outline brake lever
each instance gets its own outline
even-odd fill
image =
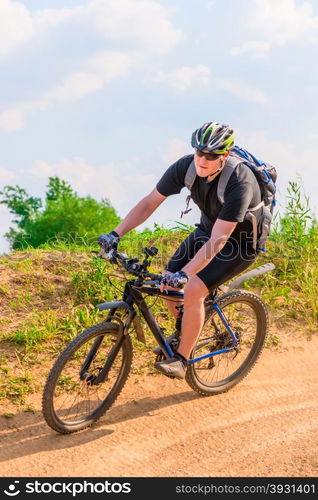
[[[89,253],[96,255],[96,257],[106,260],[108,260],[112,263],[116,263],[116,257],[115,250],[113,249],[108,252],[96,251],[94,251],[94,250]]]
[[[138,263],[131,263],[125,267],[128,273],[129,271],[131,274],[138,273],[142,272],[142,264]]]
[[[106,260],[111,260],[109,261],[113,262],[114,257],[113,253],[115,252],[112,250],[106,253],[101,254],[100,257]]]

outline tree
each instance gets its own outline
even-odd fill
[[[48,191],[46,193],[46,200],[55,201],[77,196],[69,184],[63,180],[62,180],[57,177],[49,177]]]
[[[23,228],[29,220],[34,220],[39,212],[39,210],[42,206],[42,202],[40,198],[36,198],[28,195],[24,189],[17,186],[5,186],[3,191],[0,191],[0,196],[2,196],[2,201],[1,199],[0,204],[6,204],[11,214],[15,214],[17,218],[12,221],[17,224],[19,228]]]
[[[2,197],[1,203],[6,204],[11,212],[18,217],[12,221],[17,224],[18,229],[10,228],[6,235],[12,249],[20,249],[29,246],[36,248],[43,244],[59,239],[65,242],[88,241],[96,240],[98,234],[112,230],[121,220],[107,198],[99,202],[90,196],[79,197],[68,183],[56,177],[50,177],[45,198],[45,205],[43,209],[41,199],[29,196],[24,189],[19,187],[5,186],[4,191],[0,193]]]

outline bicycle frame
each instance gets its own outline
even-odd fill
[[[166,298],[167,297],[184,298],[184,292],[165,290],[161,292],[158,286],[147,286],[143,285],[139,286],[137,281],[129,281],[126,284],[121,302],[111,302],[100,304],[97,307],[101,310],[109,309],[109,314],[106,320],[111,320],[117,309],[127,309],[129,312],[129,317],[123,327],[123,339],[128,330],[131,323],[136,314],[133,304],[136,304],[160,347],[163,351],[167,358],[173,357],[174,353],[163,334],[152,313],[146,303],[142,293],[146,293],[150,295]],[[213,302],[212,307],[216,312],[233,340],[233,346],[221,349],[187,361],[189,365],[213,356],[234,350],[238,344],[238,340],[235,334],[231,328],[217,302]],[[114,349],[118,344],[118,350],[123,340],[114,346]],[[154,284],[155,282],[148,281],[147,284]]]
[[[65,348],[52,367],[43,392],[42,407],[44,418],[51,428],[62,433],[69,433],[84,429],[100,418],[112,405],[122,390],[131,370],[133,350],[130,334],[133,330],[139,340],[146,344],[146,340],[140,324],[140,316],[142,316],[159,346],[154,352],[157,356],[155,367],[160,368],[159,361],[165,357],[173,359],[181,327],[184,310],[182,299],[186,298],[187,306],[187,291],[172,289],[159,291],[169,280],[163,279],[162,275],[149,272],[150,259],[158,253],[155,247],[142,249],[146,257],[141,263],[138,258],[131,258],[114,250],[106,256],[109,261],[123,269],[120,277],[116,272],[115,277],[124,278],[124,292],[121,299],[96,305],[98,309],[107,312],[100,322],[87,328],[80,334]],[[204,301],[205,328],[192,352],[192,356],[198,356],[189,360],[186,380],[190,387],[201,395],[219,394],[228,390],[242,380],[250,371],[255,364],[264,346],[269,325],[267,308],[258,295],[247,291],[229,292],[245,280],[273,269],[273,264],[266,264],[241,276],[227,286],[222,285],[210,292]],[[153,303],[158,297],[173,300],[178,299],[179,305],[176,309],[175,331],[170,345],[164,329],[157,321],[148,300],[149,295],[154,297]],[[239,310],[236,316],[236,304],[249,304],[248,312]],[[207,366],[202,366],[203,373],[193,364],[202,360],[207,360]],[[253,318],[252,340],[249,334],[251,318]],[[222,356],[215,362],[213,356],[221,355],[225,353],[223,364]],[[242,355],[235,359],[239,351],[238,346],[242,346]],[[247,324],[241,324],[241,319],[247,317]],[[97,386],[106,382],[101,392]],[[234,315],[230,311],[234,305]],[[254,316],[256,320],[256,331],[254,325]]]

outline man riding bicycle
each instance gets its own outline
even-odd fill
[[[174,357],[155,363],[155,367],[166,375],[182,379],[186,376],[187,361],[203,327],[205,317],[204,300],[210,292],[251,265],[259,252],[253,243],[253,225],[245,216],[248,210],[262,205],[261,189],[254,173],[242,163],[235,168],[226,185],[223,204],[218,200],[217,191],[220,174],[229,160],[234,144],[234,132],[229,126],[209,121],[193,133],[191,144],[195,150],[194,154],[184,156],[170,166],[161,178],[154,189],[135,206],[115,229],[109,233],[100,235],[98,241],[104,253],[116,248],[121,237],[147,220],[158,207],[168,196],[179,193],[186,184],[186,177],[190,165],[194,161],[196,175],[191,190],[191,198],[201,211],[201,219],[195,230],[189,235],[176,251],[166,266],[160,289],[176,289],[184,287],[184,311],[182,322],[180,343]],[[178,314],[176,306],[180,305],[180,299],[173,302],[165,301],[169,310],[176,318]],[[258,219],[260,211],[256,210],[255,215]]]

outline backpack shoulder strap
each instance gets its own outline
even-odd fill
[[[232,174],[237,166],[241,163],[242,163],[242,159],[238,158],[234,155],[230,155],[226,162],[224,167],[220,174],[220,176],[217,189],[217,195],[219,200],[222,205],[224,204],[224,195],[226,188],[228,182]]]
[[[187,170],[184,181],[185,183],[185,187],[189,188],[190,194],[187,196],[186,201],[186,207],[185,211],[181,211],[181,218],[190,211],[193,209],[189,208],[189,204],[191,199],[191,190],[196,178],[196,171],[194,161],[193,159]]]
[[[193,159],[189,166],[185,176],[185,185],[191,192],[191,190],[196,178],[196,171],[194,161]]]

